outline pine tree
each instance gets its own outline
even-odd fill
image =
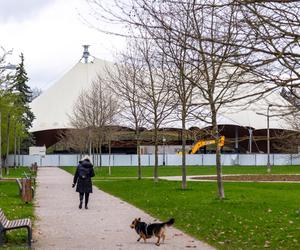
[[[35,117],[28,104],[32,101],[32,92],[29,86],[27,85],[28,79],[24,64],[24,57],[23,53],[20,55],[21,61],[17,66],[15,75],[14,75],[11,87],[11,91],[16,97],[16,101],[14,102],[15,108],[18,108],[22,113],[19,123],[24,127],[24,130],[22,140],[22,146],[21,144],[22,151],[27,151],[28,147],[32,145],[34,141],[32,134],[27,131],[32,127],[32,123]]]
[[[16,71],[13,82],[12,87],[13,92],[17,94],[18,95],[18,99],[16,104],[24,108],[24,113],[22,118],[22,122],[24,123],[26,129],[29,129],[32,125],[32,123],[34,119],[34,115],[30,109],[29,104],[31,102],[32,98],[32,92],[29,86],[27,85],[28,79],[27,73],[24,66],[24,57],[23,53],[21,53],[20,58],[21,58],[21,62],[17,65]]]
[[[28,78],[26,70],[25,72],[24,61],[24,57],[23,53],[21,53],[20,58],[21,58],[21,62],[17,65],[16,70],[16,72],[14,78],[13,87],[12,85],[13,90],[20,94],[20,99],[23,105],[24,104],[29,103],[32,93],[29,86],[27,84]]]

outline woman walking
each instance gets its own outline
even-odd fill
[[[88,156],[85,156],[79,163],[76,172],[74,176],[72,188],[73,186],[74,188],[77,182],[76,192],[79,192],[79,198],[80,202],[79,205],[79,209],[81,209],[82,208],[83,198],[85,195],[85,209],[88,209],[89,194],[92,193],[92,183],[91,178],[95,176],[94,170],[92,165]]]

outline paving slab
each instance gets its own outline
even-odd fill
[[[157,247],[155,238],[150,239],[145,243],[136,241],[138,237],[134,231],[129,226],[133,219],[140,216],[144,222],[150,223],[155,221],[155,219],[141,210],[125,202],[94,187],[93,192],[90,196],[89,210],[78,208],[79,201],[78,194],[71,188],[73,176],[65,171],[55,167],[44,167],[38,169],[36,194],[35,203],[35,212],[37,219],[35,223],[33,236],[34,240],[33,249],[87,249],[91,250],[96,249],[102,250],[109,249],[125,250],[172,249],[197,249],[210,250],[214,248],[185,234],[173,227],[167,228],[167,236],[164,243]]]

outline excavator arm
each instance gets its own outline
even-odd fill
[[[215,140],[201,140],[197,142],[192,148],[189,153],[190,154],[195,154],[200,148],[205,146],[208,145],[214,144],[216,143]],[[225,137],[223,136],[221,136],[219,142],[219,146],[222,147],[224,146],[225,141]]]

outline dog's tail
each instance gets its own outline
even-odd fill
[[[166,222],[163,223],[163,225],[165,225],[170,226],[174,224],[175,220],[176,219],[172,218]]]

